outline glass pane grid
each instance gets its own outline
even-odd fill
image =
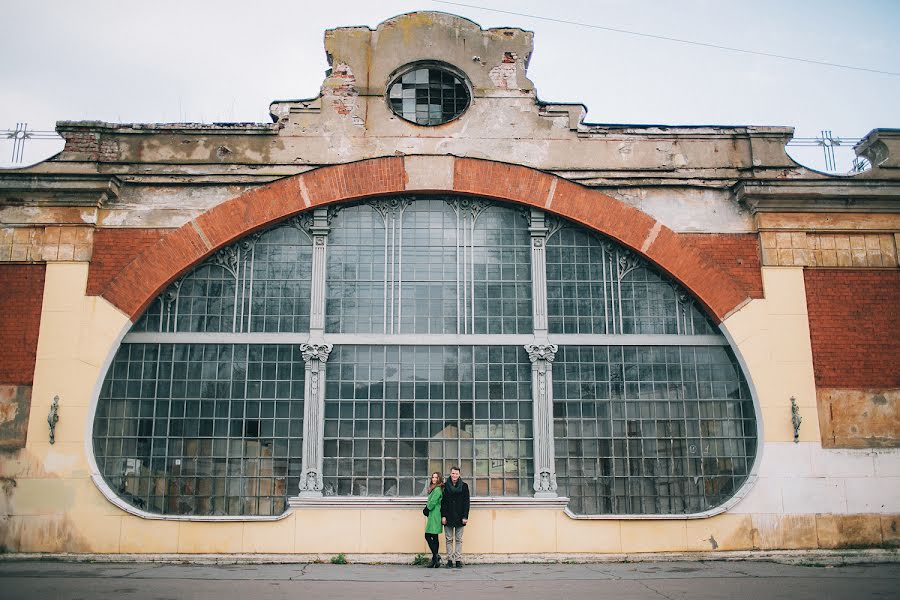
[[[388,97],[390,106],[393,112],[404,119],[420,125],[430,126],[443,124],[459,116],[469,105],[470,97],[468,88],[461,80],[448,71],[437,68],[421,68],[405,73],[389,87]]]
[[[327,256],[326,293],[326,331],[337,333],[376,333],[385,331],[386,317],[385,293],[388,273],[387,241],[383,217],[369,206],[360,205],[343,209],[334,219],[334,226],[330,234]]]
[[[440,200],[417,200],[404,210],[402,215],[401,284],[399,319],[399,329],[401,333],[417,333],[432,334],[457,333],[459,258],[460,254],[457,213],[445,202]]]
[[[550,331],[557,333],[607,334],[606,313],[614,292],[608,287],[610,278],[604,267],[609,271],[612,267],[599,242],[586,232],[570,228],[564,228],[548,239],[546,254],[548,313]]]
[[[642,259],[584,229],[565,225],[548,237],[546,258],[547,270],[548,325],[551,333],[584,334],[715,335],[719,332],[690,297],[674,284],[662,277]]]
[[[121,498],[140,509],[159,514],[192,515],[278,515],[285,511],[287,493],[298,489],[303,420],[304,364],[298,348],[292,346],[192,344],[124,344],[115,358],[102,388],[95,417],[93,438],[96,459],[106,481]]]
[[[101,391],[94,431],[95,454],[104,476],[119,496],[141,509],[162,514],[269,515],[283,512],[286,495],[296,492],[301,464],[304,366],[296,346],[243,344],[124,344],[114,360]],[[554,364],[554,438],[560,494],[572,497],[571,509],[580,514],[682,514],[700,512],[728,500],[745,480],[755,458],[757,431],[750,391],[729,349],[721,347],[570,346],[561,348]],[[411,495],[421,493],[430,472],[459,464],[475,495],[530,495],[533,476],[531,366],[522,348],[473,346],[336,346],[326,366],[325,445],[325,493],[343,495]],[[326,331],[346,333],[532,333],[531,237],[521,213],[504,206],[451,197],[401,198],[344,207],[333,217],[326,257]],[[133,331],[305,332],[309,329],[312,248],[310,236],[290,224],[242,240],[209,259],[153,302]],[[628,251],[572,226],[554,228],[546,247],[550,331],[569,333],[717,334],[716,329],[690,297]]]
[[[303,332],[309,329],[312,242],[308,235],[291,224],[282,224],[262,234],[254,234],[220,250],[172,285],[151,304],[131,330],[137,332],[226,332]]]
[[[249,314],[249,330],[255,332],[301,332],[309,330],[312,257],[311,238],[295,227],[283,226],[269,232],[262,236],[253,248],[250,277],[252,281]]]
[[[458,465],[474,496],[530,495],[533,475],[533,448],[530,364],[522,347],[364,346],[336,346],[328,362],[325,413],[325,451],[324,470],[326,495],[382,496],[408,496],[421,494],[432,471],[447,475],[451,466]]]
[[[474,328],[475,334],[508,334],[529,333],[533,332],[531,253],[531,239],[525,221],[513,209],[501,207],[490,207],[478,215],[473,237]]]
[[[559,349],[554,365],[554,423],[557,475],[561,494],[571,497],[570,509],[579,514],[686,514],[706,511],[729,498],[749,475],[756,449],[756,431],[753,404],[734,358],[725,348],[681,347],[570,346]]]
[[[232,332],[235,328],[236,314],[236,281],[232,273],[217,265],[205,265],[197,269],[182,281],[175,302],[177,313],[175,320],[176,331]]]

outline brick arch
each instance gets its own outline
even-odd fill
[[[602,193],[547,173],[526,167],[493,161],[445,156],[408,156],[379,158],[320,168],[264,185],[214,207],[178,229],[167,234],[131,262],[110,281],[100,294],[134,320],[169,283],[214,251],[254,231],[310,208],[382,195],[406,192],[450,192],[496,199],[536,207],[576,222],[612,238],[646,258],[691,291],[718,322],[749,299],[749,292],[727,273],[706,259],[684,236],[673,231],[643,212]]]

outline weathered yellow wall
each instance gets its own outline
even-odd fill
[[[104,300],[85,296],[88,263],[48,263],[27,446],[16,453],[0,454],[0,543],[10,552],[171,553],[250,553],[357,554],[412,553],[425,551],[422,517],[418,509],[301,508],[276,522],[197,522],[142,519],[109,503],[91,480],[86,438],[90,431],[89,415],[105,361],[110,357],[121,334],[129,325],[127,318]],[[897,514],[819,514],[741,513],[741,502],[734,511],[702,520],[574,520],[561,511],[546,509],[474,509],[465,540],[466,553],[613,553],[833,547],[852,545],[899,545]],[[820,444],[801,269],[766,268],[763,273],[767,299],[752,301],[724,322],[747,366],[759,396],[766,443],[791,442],[790,397],[795,395],[804,417],[799,448]],[[54,446],[49,444],[46,418],[53,396],[60,395],[59,419]],[[763,476],[755,486],[769,485]]]
[[[800,441],[816,442],[820,440],[816,404],[816,395],[803,274],[802,268],[763,267],[762,271],[765,298],[752,300],[722,323],[745,363],[749,377],[755,387],[763,423],[765,442],[793,441],[793,429],[791,423],[791,397],[795,398],[803,420],[800,430]]]

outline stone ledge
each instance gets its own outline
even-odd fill
[[[426,496],[404,497],[356,497],[327,496],[318,498],[290,497],[287,502],[292,509],[303,508],[348,508],[371,509],[398,509],[421,508],[426,500]],[[471,508],[502,509],[541,509],[564,510],[570,499],[566,497],[548,498],[520,497],[471,497]]]

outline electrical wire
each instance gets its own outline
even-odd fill
[[[431,0],[435,3],[475,9],[558,23],[607,31],[617,33],[672,42],[720,50],[817,65],[892,76],[900,76],[900,72],[894,72],[851,65],[842,64],[746,49],[719,45],[715,44],[635,31],[537,15],[442,0]]]

